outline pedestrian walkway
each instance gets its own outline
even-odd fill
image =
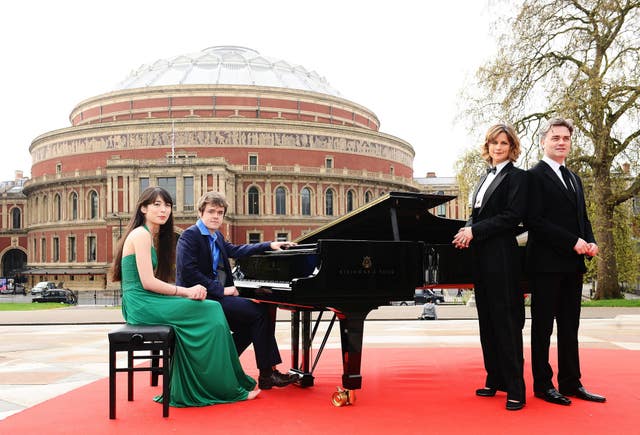
[[[85,305],[67,306],[59,309],[26,311],[5,311],[0,314],[0,326],[19,325],[74,324],[116,324],[124,322],[120,307]],[[422,305],[409,305],[407,306],[383,306],[371,311],[367,320],[413,320],[418,318],[422,312]],[[476,307],[459,304],[442,304],[437,307],[439,320],[477,319]],[[610,318],[622,314],[635,314],[640,315],[640,307],[583,307],[581,315],[582,319]],[[278,310],[278,321],[289,321],[290,317],[289,311],[283,310]],[[526,316],[530,319],[530,311],[526,306]]]
[[[78,306],[52,310],[21,312],[1,312],[0,322],[0,419],[79,387],[108,376],[108,350],[107,333],[124,321],[118,308]],[[439,320],[431,321],[416,320],[422,311],[422,306],[385,306],[371,312],[365,325],[364,347],[458,347],[479,348],[479,342],[475,308],[462,305],[439,305],[438,310]],[[640,351],[640,308],[589,308],[583,310],[580,332],[581,347],[624,349]],[[290,348],[290,335],[289,312],[279,309],[276,335],[282,351]],[[327,344],[327,348],[340,348],[339,328],[333,328]],[[526,348],[530,344],[528,319],[524,331]],[[322,335],[329,322],[322,322],[317,337]],[[366,359],[366,348],[362,356]]]

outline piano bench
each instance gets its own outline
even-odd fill
[[[109,419],[116,419],[116,377],[118,372],[126,372],[128,377],[128,401],[133,401],[133,377],[135,371],[150,371],[151,386],[157,386],[159,374],[163,376],[162,394],[163,398],[163,417],[169,417],[169,405],[171,369],[171,361],[175,339],[173,327],[165,325],[136,325],[127,324],[113,331],[108,333],[109,345]],[[117,367],[116,357],[118,352],[127,352],[127,367]],[[135,360],[150,360],[150,366],[134,367]],[[162,359],[162,366],[158,365]]]

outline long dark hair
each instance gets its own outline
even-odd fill
[[[173,201],[170,195],[164,188],[158,187],[148,187],[141,194],[139,198],[134,216],[130,219],[123,236],[118,243],[112,267],[112,281],[121,281],[122,277],[121,265],[124,242],[131,231],[145,223],[145,216],[140,209],[153,203],[159,198],[163,200],[166,204],[172,205]],[[160,226],[156,241],[158,260],[158,265],[155,272],[157,278],[164,281],[172,281],[174,276],[175,245],[173,213],[171,213],[165,223]]]

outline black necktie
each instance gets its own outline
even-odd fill
[[[560,166],[560,171],[565,184],[567,189],[572,192],[575,192],[575,189],[571,181],[569,173],[565,166]]]
[[[496,174],[496,169],[498,169],[494,166],[495,167],[487,168],[487,174],[491,173]]]

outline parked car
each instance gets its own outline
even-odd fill
[[[433,302],[437,304],[444,303],[445,299],[442,292],[436,292],[431,289],[419,289],[415,291],[414,300],[416,305],[420,304],[421,305],[426,303],[428,298],[432,298]]]
[[[416,289],[414,293],[414,300],[409,300],[395,301],[391,302],[391,305],[399,305],[403,306],[412,305],[422,305],[426,303],[428,297],[431,297],[436,304],[444,303],[445,299],[442,291],[436,292],[430,289]]]
[[[32,298],[32,303],[37,303],[52,302],[56,303],[77,304],[77,298],[75,294],[71,291],[67,289],[46,289],[41,292],[38,296]]]
[[[49,289],[50,290],[56,289],[56,285],[55,282],[47,281],[41,281],[36,284],[31,290],[31,295],[36,295],[41,293],[45,290]]]
[[[19,284],[8,284],[5,288],[0,290],[0,294],[19,294],[26,295],[26,290],[23,284],[17,283]]]

